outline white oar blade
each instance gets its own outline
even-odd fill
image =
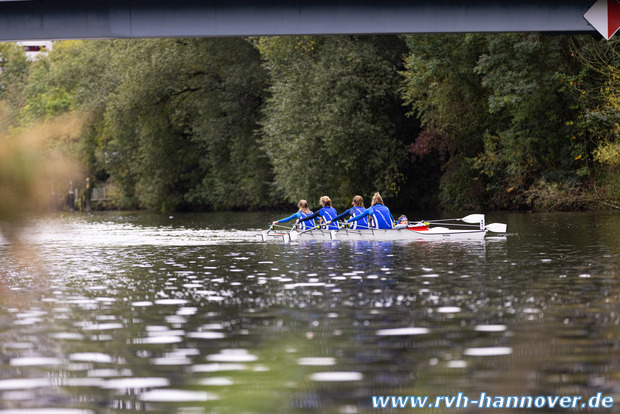
[[[289,233],[289,237],[290,241],[294,241],[298,239],[299,235],[300,234],[296,231],[292,231]]]
[[[460,219],[460,221],[461,221],[472,224],[482,222],[484,219],[484,214],[471,214]]]
[[[501,233],[506,233],[507,229],[507,224],[501,223],[492,223],[485,226],[486,229],[492,232]]]

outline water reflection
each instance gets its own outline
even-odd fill
[[[371,395],[447,395],[459,392],[518,395],[557,394],[590,395],[599,391],[617,397],[620,290],[617,285],[619,242],[608,234],[620,231],[620,219],[613,214],[509,215],[497,221],[508,221],[511,235],[478,243],[308,242],[288,244],[258,243],[251,229],[258,215],[204,216],[101,215],[39,218],[27,230],[25,238],[37,252],[36,265],[25,260],[9,260],[9,245],[0,245],[2,283],[0,412],[70,412],[115,413],[135,411],[171,413],[244,412],[372,412]]]

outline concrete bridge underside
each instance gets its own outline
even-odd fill
[[[44,0],[26,1],[0,0],[0,40],[179,37],[326,34],[372,34],[460,32],[524,32],[531,31],[554,32],[594,32],[593,27],[583,18],[584,14],[593,4],[594,0],[473,0],[467,1],[445,0],[384,0],[380,1],[358,0],[97,0]]]

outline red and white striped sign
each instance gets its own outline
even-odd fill
[[[608,40],[613,36],[620,27],[620,3],[616,0],[598,0],[586,13],[584,16],[588,22]]]

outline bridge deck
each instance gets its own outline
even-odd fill
[[[394,33],[471,32],[502,32],[523,31],[564,32],[590,32],[594,30],[583,16],[595,0],[525,0],[513,1],[491,0],[374,0],[267,0],[58,0],[14,1],[0,0],[0,40],[100,38],[193,37],[269,35]]]

